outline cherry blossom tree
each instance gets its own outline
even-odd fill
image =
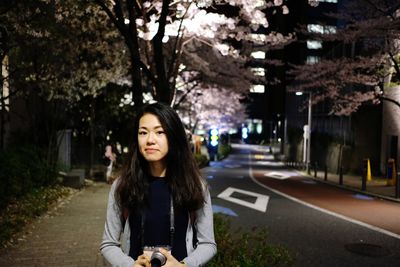
[[[268,22],[263,11],[266,8],[272,8],[284,13],[289,13],[285,4],[281,1],[260,1],[230,0],[210,1],[206,0],[190,1],[172,1],[168,0],[146,1],[117,0],[113,1],[103,0],[94,0],[105,12],[123,37],[126,46],[129,52],[133,99],[135,103],[142,103],[142,94],[145,90],[145,86],[150,86],[150,90],[155,100],[170,104],[176,100],[176,81],[179,74],[179,67],[183,64],[190,70],[199,72],[204,82],[209,81],[213,84],[221,82],[223,87],[232,86],[243,91],[248,89],[250,73],[246,69],[246,61],[239,49],[235,47],[235,43],[242,42],[245,47],[247,43],[254,43],[251,33],[261,27],[268,28]],[[258,41],[260,46],[265,46],[290,40],[292,36],[271,33]],[[230,64],[222,64],[221,58],[225,62]]]
[[[349,1],[344,13],[331,15],[341,21],[346,26],[334,32],[326,34],[314,32],[306,33],[314,39],[350,47],[350,55],[334,59],[327,57],[314,64],[297,66],[290,72],[294,81],[290,88],[294,90],[312,91],[314,96],[313,102],[328,101],[332,104],[332,113],[339,115],[347,115],[355,111],[365,102],[373,102],[377,103],[382,100],[390,101],[400,107],[399,102],[385,95],[385,87],[400,82],[400,56],[400,5],[398,1],[358,0]]]
[[[243,100],[243,94],[227,89],[219,87],[212,87],[208,84],[196,79],[197,73],[190,71],[183,71],[181,76],[178,77],[177,87],[178,95],[185,95],[185,101],[182,102],[175,106],[180,114],[185,125],[193,132],[199,129],[208,129],[214,126],[218,126],[221,132],[226,132],[230,129],[236,127],[245,121],[246,117],[246,107],[241,100]]]

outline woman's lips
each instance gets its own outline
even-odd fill
[[[145,152],[150,154],[153,153],[157,152],[159,150],[152,148],[149,148],[145,149]]]

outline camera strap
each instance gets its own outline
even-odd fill
[[[170,197],[170,209],[169,213],[170,223],[170,246],[173,247],[174,234],[175,234],[174,208],[172,194]],[[142,212],[141,221],[141,241],[142,249],[144,246],[144,237],[145,219],[146,219],[145,212]]]

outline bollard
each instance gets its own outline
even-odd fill
[[[324,180],[327,181],[327,165],[325,165],[324,168]]]
[[[339,170],[339,184],[342,185],[343,185],[343,167],[341,166]]]
[[[367,174],[364,172],[362,175],[362,182],[361,189],[362,191],[366,191]]]
[[[395,198],[400,198],[400,172],[397,173],[397,178],[395,192]]]
[[[315,162],[314,167],[314,177],[317,178],[317,165],[318,167],[317,162]]]
[[[368,177],[369,175],[370,177],[369,160],[370,159],[365,159],[363,163],[362,174],[361,189],[362,191],[366,191],[366,184]]]
[[[387,175],[386,173],[387,181],[387,186],[394,186],[396,182],[396,167],[394,159],[390,158],[389,160],[388,158],[387,169]]]

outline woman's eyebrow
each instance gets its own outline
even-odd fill
[[[155,126],[151,129],[157,129],[161,128],[162,130],[162,126],[160,125],[156,125],[158,126]],[[140,126],[139,129],[146,129],[147,131],[148,127],[144,126]]]

